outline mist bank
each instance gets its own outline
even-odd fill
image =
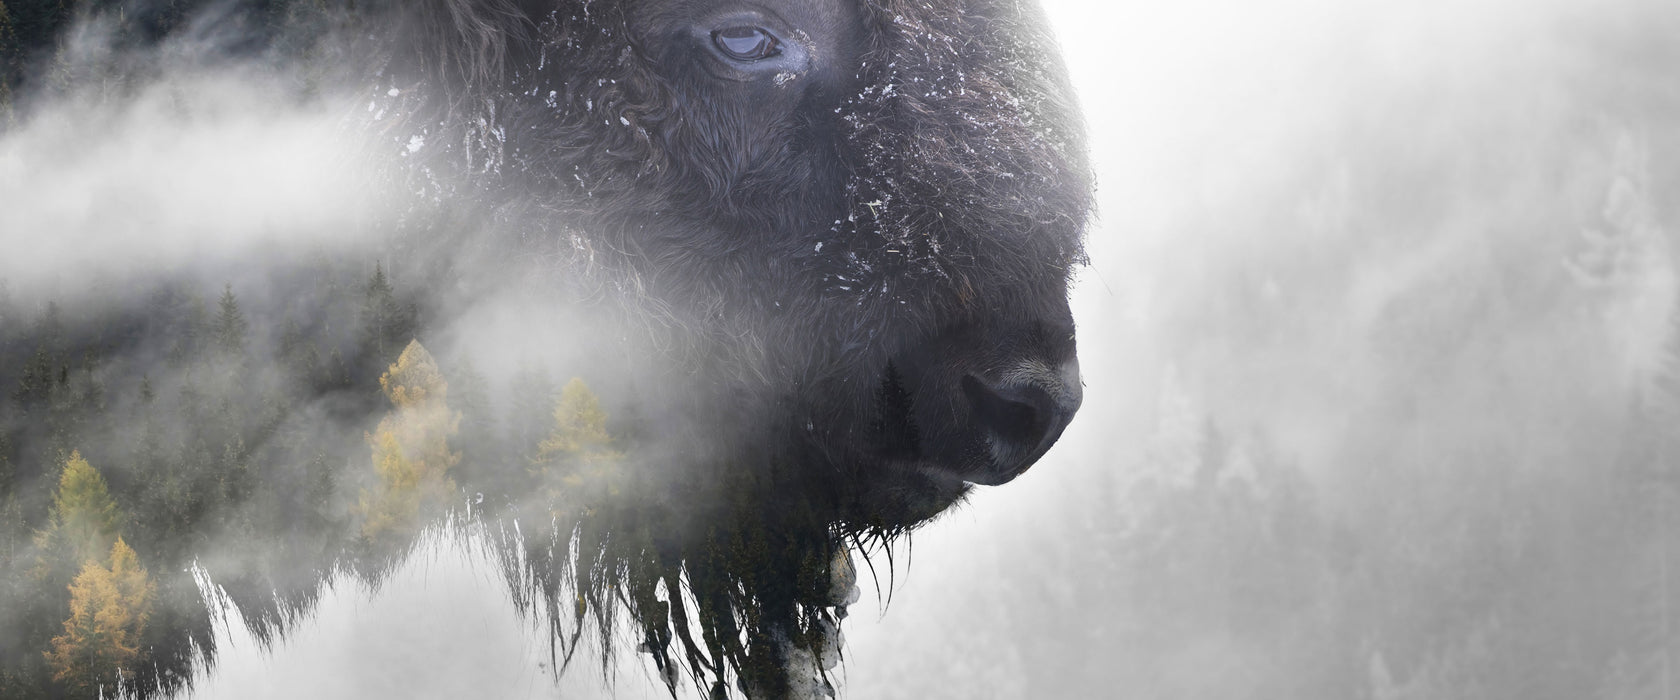
[[[151,70],[117,69],[125,57],[100,52],[104,37],[96,23],[67,39],[60,65],[65,72],[111,71],[110,77],[70,76],[57,94],[39,96],[17,111],[17,122],[0,134],[0,239],[10,252],[0,262],[0,274],[14,295],[60,299],[119,294],[122,289],[164,279],[195,277],[227,282],[251,276],[262,265],[313,254],[340,256],[373,254],[375,225],[396,209],[389,189],[381,187],[371,153],[345,121],[353,109],[346,92],[305,94],[300,76],[250,60],[218,62],[215,46],[183,45],[147,57],[156,64]]]

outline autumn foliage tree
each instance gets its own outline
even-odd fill
[[[36,543],[41,555],[37,573],[38,577],[50,577],[57,572],[67,575],[85,562],[101,558],[118,535],[122,516],[103,476],[76,450],[65,461],[60,477],[58,489],[54,495],[47,527],[36,534]]]
[[[448,441],[456,434],[461,416],[447,407],[447,384],[430,354],[417,341],[411,342],[380,380],[381,389],[394,407],[366,439],[372,449],[377,483],[361,492],[359,508],[364,518],[363,534],[372,539],[394,534],[410,533],[419,527],[420,513],[437,509],[451,498],[457,488],[449,472],[460,462],[460,453],[451,449]]]
[[[115,689],[123,678],[130,676],[141,656],[139,643],[150,615],[155,588],[145,568],[139,565],[136,553],[119,536],[111,548],[107,564],[89,559],[70,585],[70,615],[64,622],[64,632],[52,639],[50,650],[45,653],[55,681],[62,683],[77,697],[96,697],[105,688]]]
[[[532,461],[537,477],[558,493],[579,490],[612,492],[617,486],[618,471],[624,455],[616,446],[606,427],[607,417],[597,397],[582,379],[573,378],[563,388],[553,410],[553,429],[538,447],[538,452]]]
[[[122,693],[138,697],[167,697],[188,685],[216,634],[207,604],[234,604],[257,639],[270,642],[318,598],[318,581],[340,565],[376,575],[396,559],[381,556],[397,538],[356,550],[371,513],[373,532],[400,521],[417,529],[429,515],[394,517],[424,504],[415,488],[390,488],[366,466],[351,476],[333,465],[369,463],[369,436],[383,411],[375,410],[365,426],[359,420],[404,345],[389,343],[380,359],[360,350],[365,333],[408,343],[412,330],[386,321],[409,318],[410,303],[385,282],[368,283],[373,266],[319,257],[290,272],[287,287],[310,291],[294,295],[234,295],[248,280],[202,288],[193,281],[167,280],[92,303],[60,306],[49,297],[15,297],[0,279],[0,699],[114,696],[120,674]],[[89,598],[119,534],[155,583],[148,624],[113,648],[100,647],[113,638],[93,623],[118,612]],[[435,462],[405,437],[381,453],[399,472]],[[227,598],[209,602],[200,595],[197,575],[210,575]],[[370,286],[378,303],[402,314],[358,316]],[[418,412],[395,411],[382,440],[398,435]],[[345,398],[356,418],[312,402],[327,393]],[[438,500],[452,487],[439,479],[408,479]],[[461,403],[460,380],[451,375],[454,402]],[[369,509],[357,509],[358,492],[365,490]],[[212,542],[221,556],[200,559]],[[478,445],[498,445],[497,439],[478,437]],[[139,327],[114,320],[146,319]]]

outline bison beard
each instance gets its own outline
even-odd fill
[[[462,474],[464,491],[491,495],[481,516],[521,608],[546,616],[568,661],[587,626],[608,640],[627,622],[674,690],[683,675],[716,698],[735,685],[751,697],[801,697],[824,689],[855,578],[853,553],[891,555],[893,540],[960,500],[972,484],[1002,484],[1021,474],[1054,443],[1081,401],[1067,286],[1081,253],[1091,187],[1076,110],[1053,43],[1036,11],[1014,0],[802,0],[771,5],[710,0],[397,0],[326,16],[373,40],[346,45],[382,118],[359,125],[377,149],[400,152],[389,172],[417,197],[394,242],[398,263],[445,281],[413,298],[426,328],[447,328],[474,314],[475,300],[510,295],[547,300],[562,325],[584,315],[615,330],[590,343],[590,367],[627,395],[650,386],[631,453],[609,483],[541,479],[519,463]],[[351,551],[367,569],[405,549]],[[287,41],[328,42],[313,24],[285,35]]]

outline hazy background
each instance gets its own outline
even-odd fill
[[[1383,2],[1203,0],[1177,3],[1048,1],[1089,119],[1103,210],[1076,293],[1087,403],[1059,446],[1026,476],[974,499],[915,535],[910,565],[901,559],[884,618],[870,589],[843,628],[849,642],[842,693],[853,698],[991,697],[1284,698],[1674,698],[1670,565],[1673,318],[1679,282],[1672,250],[1680,107],[1680,11],[1660,2]],[[192,697],[592,697],[593,673],[582,663],[557,690],[546,667],[547,646],[514,615],[490,569],[450,544],[416,558],[375,595],[341,585],[309,621],[265,655],[235,626],[220,662]],[[661,697],[645,670],[632,663],[618,673],[618,697]]]

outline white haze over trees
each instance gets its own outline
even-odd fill
[[[892,604],[878,620],[867,593],[848,623],[842,695],[859,698],[1113,697],[1209,699],[1673,698],[1680,608],[1675,392],[1676,222],[1680,220],[1680,10],[1661,0],[1389,3],[1316,0],[1089,3],[1048,1],[1088,114],[1103,207],[1076,299],[1087,404],[1051,456],[1009,487],[986,490],[915,535],[913,554],[879,579]],[[0,140],[0,272],[15,294],[60,293],[205,260],[207,285],[264,251],[297,256],[346,247],[382,201],[339,135],[334,99],[277,111],[248,79],[193,67],[118,103],[70,103]],[[525,628],[469,546],[440,540],[372,591],[340,583],[308,621],[266,650],[230,620],[221,661],[191,697],[582,697],[592,692],[592,669],[576,669],[556,691],[541,634]],[[662,697],[651,673],[630,660],[618,672],[618,697]],[[131,235],[155,227],[180,233],[166,240]],[[19,230],[59,232],[17,241]]]

